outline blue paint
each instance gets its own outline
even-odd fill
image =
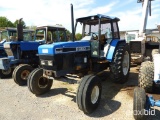
[[[114,53],[118,44],[118,43],[123,42],[125,42],[125,40],[114,39],[113,41],[112,39],[112,43],[111,41],[110,46],[107,54],[106,59],[107,60],[111,62],[112,62]]]
[[[24,51],[37,50],[39,45],[39,43],[38,42],[34,42],[32,41],[28,42],[22,41],[24,42],[20,42],[20,48],[23,52]]]
[[[146,110],[149,110],[151,106],[152,107],[156,106],[160,107],[160,100],[154,100],[153,96],[151,95],[147,95],[146,100]]]
[[[84,47],[90,47],[90,43],[91,42],[87,41],[82,40],[84,41],[80,41],[72,42],[73,41],[65,42],[56,42],[58,43],[48,44],[47,46],[47,44],[39,46],[38,49],[38,54],[48,54],[48,55],[63,54],[61,53],[55,53],[56,48],[71,48],[82,47],[86,46]],[[71,51],[69,52],[65,52],[67,53],[71,53]],[[77,52],[75,51],[74,51],[72,52]]]

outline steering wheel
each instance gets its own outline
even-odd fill
[[[99,39],[98,38],[97,34],[92,32],[93,39],[95,40]]]

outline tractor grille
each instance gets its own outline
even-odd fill
[[[130,41],[130,49],[131,53],[141,53],[141,41]]]
[[[5,50],[8,56],[13,56],[13,53],[11,49],[9,48],[5,48]]]
[[[43,60],[53,60],[53,57],[55,56],[47,55],[39,55],[39,58]]]

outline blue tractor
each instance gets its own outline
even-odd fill
[[[120,40],[120,37],[118,24],[119,18],[99,14],[80,18],[76,19],[76,23],[75,28],[80,25],[82,28],[82,39],[78,41],[75,41],[75,34],[73,16],[73,7],[71,4],[72,32],[72,37],[73,41],[55,43],[42,45],[38,47],[38,55],[40,60],[41,68],[36,69],[29,75],[27,83],[29,89],[33,94],[38,95],[43,94],[50,90],[54,79],[57,77],[64,76],[67,74],[77,74],[81,73],[85,76],[82,78],[78,88],[76,98],[78,106],[86,115],[94,111],[98,106],[100,101],[102,88],[101,84],[101,80],[98,76],[97,73],[102,71],[110,67],[110,74],[113,81],[117,83],[125,83],[128,79],[130,68],[130,53],[129,48],[125,41],[126,40]]]
[[[5,42],[14,41],[16,40],[17,30],[16,28],[7,27],[7,28],[1,30],[0,35],[0,58],[5,57],[7,57],[7,55],[4,49],[3,45]],[[31,40],[32,39],[31,36],[34,31],[35,30],[27,29],[23,29],[23,36],[24,40]]]
[[[40,67],[39,61],[39,57],[37,56],[38,50],[38,46],[44,44],[44,43],[48,44],[52,44],[53,42],[66,41],[67,37],[66,36],[66,30],[64,27],[55,25],[57,26],[41,26],[36,28],[34,39],[36,41],[31,41],[27,42],[23,41],[15,43],[18,44],[20,44],[20,52],[19,54],[20,58],[12,60],[11,62],[16,62],[14,61],[18,60],[17,63],[13,63],[12,66],[12,67],[16,66],[13,72],[12,76],[15,82],[16,83],[21,86],[27,84],[27,79],[31,71],[35,68]],[[17,65],[18,63],[18,67]],[[45,50],[44,51],[45,53]]]
[[[8,27],[4,29],[0,32],[0,41],[1,39],[0,46],[0,58],[4,58],[5,57],[6,59],[7,55],[7,54],[5,50],[3,45],[4,45],[5,42],[14,41],[18,40],[17,39],[17,30],[16,28],[12,28]],[[23,29],[23,37],[24,41],[32,40],[32,34],[34,31],[35,30],[27,29]],[[13,69],[9,69],[11,68],[7,69],[0,69],[0,78],[3,78],[10,77],[12,73]],[[0,67],[2,64],[1,62],[1,64]],[[1,68],[3,68],[2,66]]]

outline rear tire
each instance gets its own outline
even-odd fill
[[[92,75],[88,75],[84,77],[83,77],[79,85],[77,92],[76,98],[77,104],[80,110],[82,110],[85,114],[89,114],[93,112],[98,106],[100,102],[101,96],[102,87],[101,84],[101,80],[96,76]]]
[[[50,90],[52,86],[53,80],[43,77],[43,69],[41,68],[37,69],[32,73],[32,74],[30,78],[29,80],[28,78],[28,82],[31,84],[27,87],[29,87],[30,90],[31,88],[31,92],[36,95],[40,95],[45,93],[49,91]]]
[[[13,68],[9,68],[8,70],[2,70],[1,68],[0,73],[0,78],[3,79],[4,78],[8,78],[12,76]]]
[[[112,63],[111,62],[110,67],[111,79],[116,83],[125,83],[128,79],[130,68],[130,61],[131,59],[130,52],[128,44],[121,43],[119,44],[118,45],[115,51]]]
[[[15,82],[16,83],[21,86],[28,84],[27,83],[27,79],[30,73],[33,69],[30,65],[26,64],[21,64],[23,65],[17,66],[17,69],[16,67],[13,75],[13,78]]]
[[[146,105],[146,94],[144,89],[139,87],[137,87],[134,89],[134,93],[133,106],[133,111],[134,115],[133,113],[135,119],[138,120],[143,120],[145,116],[144,112],[145,113],[144,109],[145,111]],[[141,111],[141,114],[138,113]]]
[[[153,86],[154,80],[153,82],[154,78],[154,63],[150,61],[145,61],[147,62],[143,62],[141,65],[139,75],[138,86],[144,88],[146,92],[152,92],[153,90],[154,84]]]

